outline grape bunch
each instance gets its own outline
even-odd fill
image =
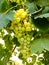
[[[28,10],[20,9],[16,11],[15,10],[14,18],[11,24],[10,30],[11,29],[14,31],[15,35],[15,36],[18,40],[21,45],[21,48],[24,52],[24,56],[26,56],[28,54],[30,41],[31,41],[32,35],[31,33],[33,25],[32,24],[28,14]],[[22,50],[21,51],[21,52],[23,55]]]

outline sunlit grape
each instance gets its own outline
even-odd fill
[[[31,31],[31,27],[26,27],[26,31]]]
[[[20,44],[21,52],[23,55],[24,58],[26,56],[27,58],[29,54],[30,57],[29,46],[32,36],[33,35],[29,33],[32,31],[32,25],[29,20],[28,12],[27,11],[23,9],[20,9],[16,11],[14,15],[14,19],[12,23],[11,24],[12,30],[14,31],[15,35],[15,36],[18,40],[21,45]],[[23,53],[22,51],[23,48]]]

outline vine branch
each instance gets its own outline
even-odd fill
[[[5,12],[2,14],[7,14],[10,10],[18,6],[18,5],[22,5],[20,4],[17,5],[10,8]]]

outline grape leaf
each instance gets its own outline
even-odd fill
[[[32,53],[41,52],[45,49],[49,51],[49,38],[40,38],[38,39],[37,39],[31,42],[32,43],[30,48],[31,52]]]
[[[29,4],[28,9],[30,14],[34,12],[35,11],[35,7],[34,3],[30,3],[32,4]]]
[[[49,0],[36,0],[35,2],[37,5],[42,7],[43,6],[49,6]]]
[[[35,20],[33,22],[37,28],[41,29],[39,30],[45,32],[49,30],[49,13],[45,13],[47,14],[44,14],[34,17]]]
[[[35,17],[35,19],[40,18],[44,18],[42,17],[48,18],[49,17],[49,13],[45,13],[47,14],[43,14]]]
[[[20,46],[20,44],[17,38],[15,37],[11,40],[15,43],[13,44],[16,44],[16,46]]]
[[[4,39],[5,43],[6,49],[11,50],[13,46],[13,45],[10,39],[10,35],[6,34],[8,35],[5,35],[3,39]]]
[[[0,12],[5,12],[10,6],[9,2],[6,0],[0,0]]]
[[[6,15],[2,14],[0,14],[0,29],[4,27],[6,27],[9,22],[9,21],[6,17]]]
[[[0,65],[7,65],[8,60],[7,57],[4,57],[2,61],[0,61]]]
[[[14,11],[11,11],[6,14],[7,19],[12,21],[14,17]]]
[[[34,13],[32,12],[36,11],[36,5],[33,3],[31,3],[27,1],[25,4],[28,8],[29,12],[29,14]]]
[[[49,20],[48,22],[47,18],[42,17],[44,18],[38,18],[40,17],[37,18],[32,21],[35,26],[42,32],[45,32],[49,30]]]
[[[43,14],[48,13],[49,13],[49,7],[47,5],[43,10],[42,12]]]
[[[14,13],[15,12],[11,11],[6,14],[0,14],[0,29],[2,29],[2,28],[7,26],[9,22],[13,20],[14,16],[13,17]]]

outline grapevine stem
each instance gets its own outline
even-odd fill
[[[15,46],[12,52],[14,52],[14,51],[16,47],[16,44]]]
[[[34,12],[28,15],[31,15],[29,16],[35,15],[42,11],[43,9],[44,8],[40,8],[39,10]]]
[[[24,4],[20,3],[22,4],[17,4],[17,5],[10,8],[2,14],[7,14],[10,10],[18,6],[19,5],[23,6],[24,9],[25,4]]]
[[[10,10],[18,6],[18,5],[22,5],[20,4],[17,5],[10,8],[5,12],[2,14],[7,14]]]

